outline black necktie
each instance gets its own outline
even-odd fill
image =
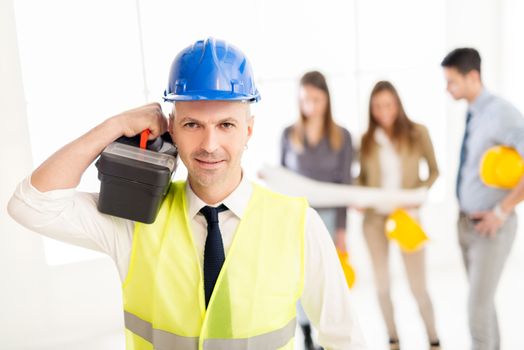
[[[467,150],[466,143],[469,136],[469,132],[468,130],[469,124],[471,120],[472,114],[469,110],[466,117],[466,122],[464,134],[461,147],[460,154],[460,158],[458,171],[456,181],[456,195],[459,199],[462,171],[463,167],[466,160],[467,154]]]
[[[225,260],[225,256],[222,238],[219,226],[218,213],[227,210],[226,206],[222,204],[218,207],[205,206],[199,211],[205,216],[207,223],[207,235],[204,252],[204,282],[206,307],[207,307],[210,299],[217,279],[223,264]]]

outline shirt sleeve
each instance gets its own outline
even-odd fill
[[[339,168],[340,176],[339,183],[346,184],[352,184],[351,166],[353,161],[353,155],[352,142],[350,134],[347,130],[343,129],[344,138],[343,136],[344,142],[341,149],[340,154]],[[347,223],[347,207],[338,207],[336,215],[336,229],[346,229]]]
[[[524,156],[524,118],[520,112],[508,103],[498,107],[498,118],[494,119],[495,140],[497,143],[509,146],[514,147],[523,158]]]
[[[304,289],[301,299],[302,306],[309,319],[319,332],[318,341],[326,350],[360,350],[367,349],[352,305],[351,296],[334,245],[326,228],[317,212],[313,208],[308,208],[306,221],[305,244],[305,260]]]
[[[101,213],[97,210],[98,193],[80,192],[73,188],[69,189],[63,189],[41,192],[33,186],[30,174],[17,187],[8,204],[8,212],[13,219],[28,229],[47,237],[78,246],[108,254],[119,266],[119,271],[123,271],[119,265],[127,265],[130,252],[134,225],[133,221],[112,216]]]
[[[282,133],[280,141],[280,164],[282,167],[286,167],[285,160],[287,149],[288,131],[287,127]]]

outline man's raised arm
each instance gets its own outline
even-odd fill
[[[130,137],[135,135],[146,129],[151,131],[149,138],[153,139],[164,133],[167,129],[167,121],[162,112],[160,104],[154,103],[121,113],[108,119],[77,139],[61,148],[40,165],[31,175],[31,182],[34,187],[42,192],[60,189],[75,188],[79,183],[82,175],[89,166],[107,145],[123,135]]]

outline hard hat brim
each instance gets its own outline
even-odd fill
[[[165,92],[163,98],[165,102],[188,101],[243,101],[251,103],[252,102],[257,102],[261,99],[260,94],[252,95],[239,94],[228,92],[223,92],[215,91],[211,92],[207,91],[193,91],[186,94],[166,94]]]

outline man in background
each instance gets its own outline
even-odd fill
[[[517,228],[517,218],[514,210],[517,204],[524,199],[524,177],[513,190],[504,190],[486,186],[481,180],[479,172],[481,159],[487,150],[496,145],[505,145],[513,147],[524,157],[524,119],[519,111],[510,103],[488,91],[484,86],[481,77],[481,58],[477,50],[470,48],[458,48],[449,53],[441,63],[447,82],[447,90],[455,100],[465,99],[468,105],[465,130],[461,148],[456,190],[459,206],[458,233],[461,250],[469,282],[468,308],[470,333],[472,338],[472,350],[491,350],[500,349],[500,338],[494,298],[504,265],[514,240]]]

